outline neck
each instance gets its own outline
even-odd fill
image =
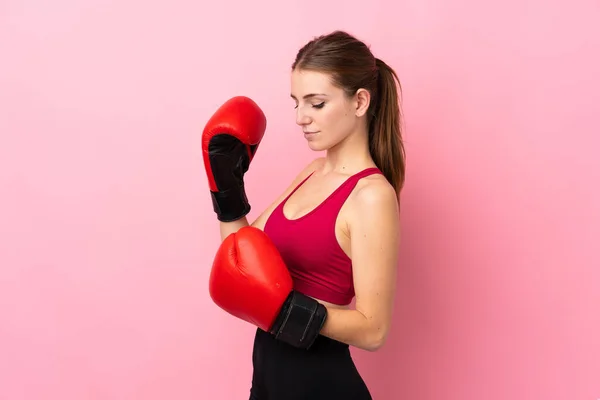
[[[356,132],[350,135],[340,143],[327,150],[325,162],[323,168],[323,173],[334,172],[345,174],[353,174],[365,168],[375,166],[369,151],[368,135],[365,130],[364,132]]]

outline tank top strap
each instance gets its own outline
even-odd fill
[[[290,197],[314,174],[315,171],[312,171],[309,175],[302,180],[296,186],[284,199],[280,204],[280,205],[282,208],[284,203],[285,204]]]
[[[332,210],[341,208],[341,207],[357,184],[361,178],[377,173],[382,173],[377,167],[370,167],[358,172],[348,178],[329,196],[318,206],[311,212],[308,214],[312,214],[322,208],[328,209],[330,213]],[[279,212],[283,214],[283,208],[287,201],[314,173],[313,171],[296,186],[280,203],[276,208]],[[337,215],[336,211],[331,215]]]
[[[355,187],[359,180],[367,176],[377,173],[382,173],[379,169],[375,167],[371,167],[358,172],[347,179],[341,186],[335,195],[341,196],[344,200],[348,197]]]
[[[326,213],[331,215],[335,219],[339,211],[349,196],[356,186],[359,180],[367,176],[377,173],[382,173],[377,167],[372,167],[361,171],[351,176],[339,186],[325,202],[324,201],[323,208],[327,209]]]
[[[349,179],[353,179],[353,180],[357,181],[364,177],[371,175],[375,173],[383,173],[376,167],[371,167],[363,170],[350,177]]]

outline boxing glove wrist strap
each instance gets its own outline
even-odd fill
[[[326,319],[327,315],[327,311],[324,305],[315,300],[296,291],[292,291],[286,300],[281,310],[270,331],[277,339],[299,348],[309,349],[317,338]]]
[[[226,222],[230,222],[238,220],[248,214],[251,208],[246,195],[244,185],[224,191],[211,192],[213,207],[219,221]]]

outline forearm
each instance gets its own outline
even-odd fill
[[[221,239],[222,241],[229,235],[236,232],[241,228],[250,225],[246,217],[230,222],[219,222],[220,228]]]
[[[320,333],[324,336],[368,351],[377,351],[383,344],[386,337],[386,331],[383,326],[377,324],[371,321],[361,312],[357,310],[332,308],[327,307],[327,318]]]

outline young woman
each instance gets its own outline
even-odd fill
[[[316,328],[302,325],[304,334],[312,329],[317,333],[309,348],[299,348],[279,339],[271,332],[257,328],[253,353],[254,369],[250,399],[290,400],[297,399],[370,399],[371,395],[352,360],[349,345],[374,352],[384,344],[390,328],[395,288],[399,241],[399,195],[404,182],[405,158],[401,132],[400,85],[396,74],[388,65],[373,55],[368,46],[348,33],[337,31],[311,40],[298,53],[291,72],[291,94],[296,110],[296,121],[302,130],[308,146],[315,151],[326,151],[326,155],[309,163],[282,194],[250,225],[246,217],[250,208],[241,183],[237,189],[216,189],[217,185],[211,185],[216,212],[219,216],[222,240],[249,226],[265,232],[280,253],[291,276],[294,290],[317,304],[323,312],[308,313],[309,321],[320,320]],[[248,148],[250,156],[236,166],[241,169],[231,180],[241,179],[255,151],[265,126],[260,116],[253,119],[255,143],[239,146],[253,134],[220,145],[220,157],[231,158]],[[224,163],[213,161],[211,174],[223,174]],[[205,154],[215,155],[219,146],[211,142],[213,147],[207,145]],[[236,117],[251,115],[240,108],[235,110]],[[355,296],[355,308],[348,307]]]

